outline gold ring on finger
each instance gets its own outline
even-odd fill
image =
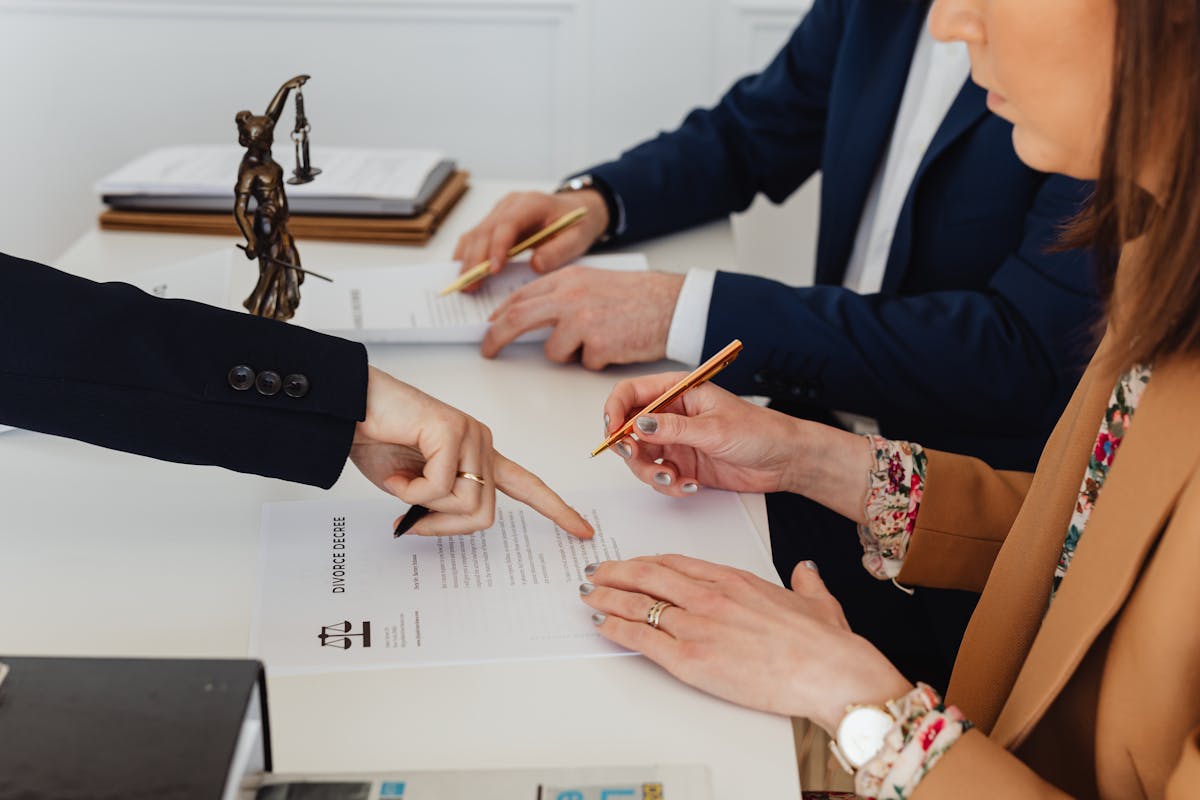
[[[662,613],[668,608],[674,605],[666,600],[660,600],[650,607],[646,615],[646,622],[653,628],[658,629]]]
[[[458,471],[456,476],[469,480],[478,484],[481,486],[486,486],[486,482],[484,478],[476,473],[463,471]]]

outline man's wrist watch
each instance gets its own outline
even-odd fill
[[[886,735],[898,722],[898,717],[886,708],[874,705],[850,705],[842,718],[830,743],[830,749],[843,768],[852,775],[873,759],[883,748]]]
[[[595,244],[603,244],[611,240],[617,228],[619,211],[616,199],[611,189],[602,181],[598,180],[590,174],[581,174],[569,178],[556,188],[555,193],[592,189],[598,192],[604,201],[608,214],[608,223],[605,230],[597,240]]]

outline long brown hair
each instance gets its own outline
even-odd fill
[[[1092,245],[1100,254],[1101,281],[1108,297],[1111,355],[1123,367],[1136,363],[1151,363],[1163,357],[1184,352],[1200,352],[1200,0],[1115,0],[1117,8],[1112,94],[1100,174],[1092,202],[1066,229],[1063,242],[1067,246]],[[1168,168],[1157,201],[1134,183],[1152,157]],[[1116,280],[1116,255],[1124,244],[1142,238],[1123,258],[1120,280]]]

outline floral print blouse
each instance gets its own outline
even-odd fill
[[[867,523],[858,528],[864,551],[863,566],[878,579],[894,579],[900,572],[918,516],[926,477],[926,456],[919,445],[870,436],[870,444],[876,461],[870,472],[866,508]],[[883,749],[854,776],[857,795],[878,800],[907,800],[920,780],[970,725],[954,707],[944,708],[933,689],[919,683],[916,689],[894,703],[907,711],[886,738]],[[1113,390],[1080,486],[1079,494],[1054,573],[1051,603],[1066,573],[1124,436],[1128,433],[1134,413],[1152,374],[1151,367],[1137,365],[1122,375]],[[805,793],[806,798],[821,795]]]

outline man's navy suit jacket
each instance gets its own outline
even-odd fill
[[[1091,327],[1099,308],[1093,265],[1085,252],[1051,252],[1060,228],[1086,201],[1091,185],[1034,171],[1020,163],[1013,150],[1010,124],[986,111],[984,90],[967,81],[935,135],[903,205],[880,293],[863,297],[841,287],[868,191],[886,153],[911,61],[930,4],[908,0],[818,0],[784,48],[762,73],[740,80],[713,109],[692,111],[678,130],[658,136],[590,172],[619,195],[627,217],[622,243],[669,232],[745,209],[759,192],[780,203],[818,169],[823,173],[815,287],[797,289],[754,276],[718,273],[703,346],[706,358],[735,337],[747,344],[742,355],[717,381],[734,391],[875,417],[884,435],[981,457],[997,468],[1031,469],[1093,349]]]

